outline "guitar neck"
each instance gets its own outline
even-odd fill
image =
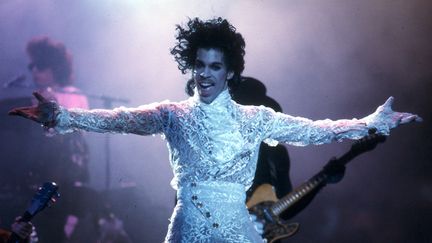
[[[25,212],[24,212],[18,222],[29,222],[36,214],[42,210],[51,202],[55,202],[55,199],[59,197],[59,194],[57,193],[58,187],[56,183],[52,182],[46,182],[39,188],[37,192],[34,196],[29,206]],[[7,242],[8,243],[16,243],[27,242],[26,239],[22,239],[15,233],[13,231]]]
[[[306,182],[302,184],[294,190],[282,198],[271,206],[270,210],[277,216],[300,200],[301,199],[306,195],[316,188],[325,183],[326,179],[327,179],[327,175],[321,171],[319,173],[314,176]]]
[[[322,185],[325,184],[328,176],[322,169],[320,172],[315,175],[307,181],[282,198],[271,206],[270,210],[277,216],[290,207],[299,201],[305,196],[312,191]],[[332,163],[337,163],[341,165],[345,165],[351,160],[362,153],[356,150],[352,149],[346,153]]]

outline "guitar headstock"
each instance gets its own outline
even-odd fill
[[[39,212],[41,211],[48,206],[49,206],[56,202],[56,201],[60,196],[61,195],[57,192],[58,188],[57,184],[54,182],[45,182],[42,186],[38,188],[38,190],[32,199],[30,205],[26,211],[26,213],[30,219]]]
[[[375,129],[371,129],[368,131],[369,135],[362,138],[353,143],[353,144],[351,148],[354,152],[361,153],[373,150],[377,145],[377,144],[385,142],[386,138],[386,136],[381,134],[377,134]]]

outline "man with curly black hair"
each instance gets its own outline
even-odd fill
[[[205,22],[197,18],[188,21],[187,27],[177,26],[178,35],[176,36],[177,44],[170,52],[174,56],[179,68],[183,74],[190,70],[194,70],[194,72],[199,72],[198,68],[202,67],[201,61],[197,60],[197,56],[202,55],[206,52],[217,52],[222,54],[223,63],[229,71],[228,75],[227,84],[230,89],[234,89],[239,83],[241,78],[241,74],[244,69],[245,42],[241,34],[237,33],[235,28],[227,20],[220,18],[216,18]],[[193,77],[186,84],[186,91],[191,97],[194,93],[194,88],[197,88],[199,93],[203,93],[203,87],[196,83]]]
[[[188,83],[190,98],[179,102],[164,102],[141,106],[137,108],[117,108],[113,110],[96,110],[66,109],[36,93],[39,103],[37,107],[16,108],[9,114],[18,115],[41,123],[46,127],[64,133],[80,130],[99,132],[131,133],[140,135],[163,134],[168,144],[171,165],[174,176],[171,184],[177,191],[178,201],[173,213],[165,242],[262,242],[263,240],[254,227],[245,204],[245,192],[251,185],[255,171],[259,147],[262,141],[272,145],[282,142],[298,146],[327,143],[344,139],[359,139],[367,135],[370,128],[376,128],[378,133],[389,135],[389,130],[401,124],[421,120],[417,115],[391,111],[392,97],[374,113],[362,119],[341,120],[333,121],[328,119],[316,121],[284,114],[263,106],[242,106],[232,100],[229,89],[234,87],[244,69],[244,39],[227,20],[217,18],[204,21],[196,18],[188,21],[185,26],[178,26],[177,44],[171,51],[177,61],[182,74],[192,70],[192,78]]]

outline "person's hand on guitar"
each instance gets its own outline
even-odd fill
[[[263,222],[260,221],[257,216],[251,213],[249,215],[252,222],[253,222],[255,230],[261,235],[265,234],[264,233],[264,226]]]
[[[9,115],[14,115],[21,116],[28,119],[41,123],[45,127],[49,128],[55,126],[56,118],[60,110],[59,105],[54,101],[47,99],[38,92],[33,93],[38,102],[38,106],[25,107],[15,108],[9,111]]]
[[[382,134],[377,134],[377,129],[373,128],[368,131],[369,135],[364,137],[361,139],[356,141],[352,146],[350,152],[359,154],[364,152],[373,150],[377,145],[378,143],[382,143],[386,140],[386,136]],[[343,178],[345,173],[345,163],[342,158],[342,160],[334,157],[323,167],[323,172],[326,176],[326,183],[333,184],[340,182]]]
[[[33,226],[31,222],[28,222],[20,221],[21,217],[17,217],[11,227],[11,232],[15,233],[22,241],[19,242],[30,242],[30,237],[33,231]]]
[[[7,242],[8,243],[36,242],[35,240],[37,236],[34,228],[30,221],[31,221],[34,216],[45,208],[49,205],[55,202],[60,195],[58,192],[58,187],[56,183],[52,182],[45,182],[40,188],[39,186],[37,193],[33,197],[29,206],[26,210],[21,217],[17,217],[11,227],[11,233]]]
[[[330,184],[334,184],[340,182],[343,178],[345,174],[345,170],[346,168],[344,164],[339,163],[337,159],[336,158],[332,158],[324,167],[323,171],[326,175],[326,182]]]

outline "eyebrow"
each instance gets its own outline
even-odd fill
[[[210,66],[213,65],[219,65],[224,66],[224,63],[222,62],[213,62],[209,64]],[[205,63],[201,60],[197,58],[195,61],[195,63],[198,62],[203,64]]]

